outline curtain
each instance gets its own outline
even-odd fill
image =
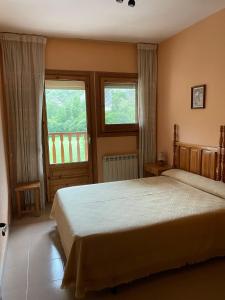
[[[7,112],[10,159],[10,173],[12,188],[14,189],[17,184],[22,183],[27,183],[33,181],[40,181],[41,185],[41,203],[43,208],[45,203],[44,196],[43,164],[42,141],[42,113],[44,85],[45,59],[45,47],[46,41],[45,37],[27,35],[23,35],[7,33],[0,33],[0,41],[2,53],[3,67],[3,74],[4,90]]]
[[[155,162],[156,158],[156,109],[157,87],[157,45],[147,44],[138,44],[138,101],[139,109],[138,107],[139,117],[139,173],[140,177],[143,177],[143,169],[144,163],[149,162]]]

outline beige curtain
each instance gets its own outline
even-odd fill
[[[44,83],[45,61],[45,49],[46,39],[39,36],[24,35],[5,33],[0,33],[0,39],[3,63],[3,68],[4,90],[7,108],[8,129],[11,167],[10,173],[12,181],[12,189],[17,184],[40,180],[41,184],[42,207],[44,207],[43,163],[42,158],[42,117],[43,95]]]
[[[144,163],[149,162],[155,162],[156,158],[156,102],[157,80],[157,45],[147,44],[139,44],[138,47],[138,94],[139,116],[139,124],[140,128],[139,137],[139,173],[140,177],[143,177],[143,167]]]

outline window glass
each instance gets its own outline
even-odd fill
[[[85,86],[84,82],[74,81],[47,80],[46,83],[45,95],[46,101],[47,122],[48,132],[49,156],[50,165],[51,164],[70,163],[88,161],[87,125],[86,98]]]
[[[137,124],[137,97],[136,84],[128,84],[124,85],[114,84],[105,84],[104,91],[105,123],[106,125],[117,124]]]

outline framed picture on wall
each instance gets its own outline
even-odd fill
[[[197,86],[193,86],[191,89],[191,107],[192,109],[196,109],[205,108],[206,89],[206,85],[199,85]]]

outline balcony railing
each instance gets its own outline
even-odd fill
[[[68,163],[88,161],[88,137],[87,132],[65,132],[63,133],[57,132],[48,134],[49,150],[49,156],[50,164]]]

